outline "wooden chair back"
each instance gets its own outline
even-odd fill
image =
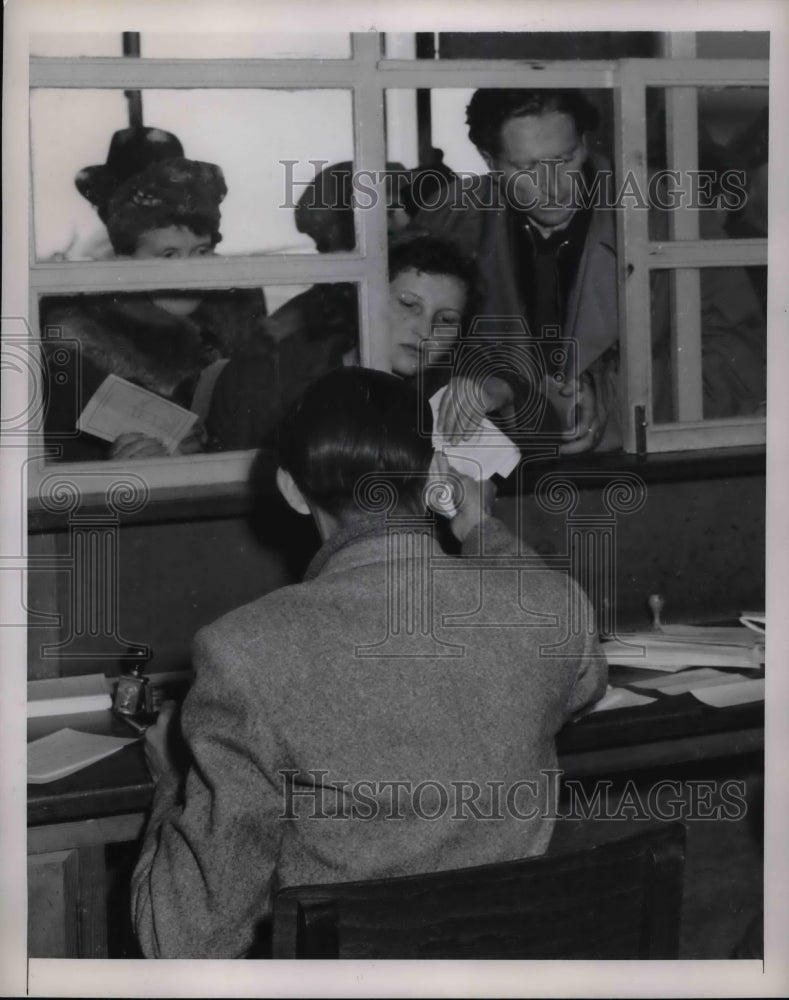
[[[549,856],[428,874],[368,881],[289,887],[279,892],[273,905],[272,958],[411,959],[668,959],[677,957],[683,880],[685,829],[677,822],[662,828],[572,854]]]

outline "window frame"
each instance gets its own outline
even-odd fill
[[[650,241],[646,212],[625,210],[617,213],[620,289],[619,308],[620,380],[620,415],[625,452],[640,454],[763,445],[766,441],[766,421],[764,415],[654,424],[651,419],[652,395],[650,300],[650,271],[664,269],[679,275],[683,295],[697,306],[676,315],[676,331],[672,343],[672,371],[685,370],[685,377],[679,379],[679,409],[694,406],[700,412],[701,360],[700,267],[767,266],[767,239],[699,240],[697,212],[678,210],[672,240]],[[685,58],[623,59],[618,70],[618,87],[615,93],[615,157],[618,177],[633,176],[640,191],[647,191],[646,132],[646,87],[673,88],[680,100],[697,87],[752,86],[769,87],[769,60],[720,60]],[[686,143],[667,167],[688,170],[697,167],[697,145]],[[684,107],[686,121],[695,121],[696,106],[695,99]],[[676,362],[681,354],[684,360],[681,368]]]
[[[419,60],[382,58],[382,33],[353,33],[350,59],[155,59],[115,57],[30,57],[29,88],[112,89],[180,88],[184,89],[247,88],[304,90],[327,87],[352,91],[354,163],[383,177],[386,158],[385,107],[386,91],[476,86],[611,89],[614,101],[616,178],[632,173],[646,189],[646,137],[644,119],[647,86],[683,87],[737,85],[769,86],[769,61],[654,58],[589,61],[520,62],[511,60]],[[388,298],[386,209],[382,182],[376,204],[356,213],[357,247],[353,252],[324,255],[279,254],[207,258],[184,261],[36,261],[31,186],[29,260],[29,320],[35,339],[40,338],[39,297],[44,294],[113,291],[121,284],[130,292],[178,287],[209,289],[349,281],[358,283],[360,302],[360,354],[363,365],[388,369],[386,344],[374,317],[383,315]],[[766,263],[767,240],[705,241],[681,238],[662,243],[648,242],[646,213],[626,209],[616,214],[619,261],[620,406],[625,452],[639,453],[764,444],[765,418],[742,418],[645,427],[641,414],[650,413],[649,270],[662,267],[678,272],[701,266],[734,266]],[[53,495],[68,475],[79,475],[83,496],[104,493],[108,474],[137,473],[154,493],[171,495],[217,484],[245,486],[252,452],[229,452],[111,463],[45,463],[42,432],[31,432],[27,490],[30,502],[37,507],[42,495]]]

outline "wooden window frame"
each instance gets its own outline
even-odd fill
[[[673,210],[671,239],[662,242],[649,240],[647,212],[620,210],[617,214],[620,284],[619,310],[620,354],[620,415],[625,451],[653,453],[765,445],[766,423],[763,415],[701,420],[701,319],[700,268],[767,265],[767,239],[700,240],[696,210]],[[618,68],[618,86],[615,92],[616,159],[617,177],[633,176],[640,191],[647,191],[646,134],[646,87],[665,87],[671,92],[667,101],[669,133],[669,169],[693,170],[697,167],[696,92],[698,87],[769,86],[768,60],[655,59],[623,59]],[[658,425],[651,422],[652,402],[650,300],[650,270],[669,270],[677,276],[677,295],[692,306],[675,313],[672,334],[672,367],[680,421]],[[692,122],[694,131],[689,136],[685,126]]]
[[[408,90],[462,87],[567,87],[612,90],[614,99],[616,177],[632,173],[646,189],[645,87],[651,86],[688,89],[700,86],[769,85],[767,60],[626,59],[615,61],[557,61],[527,64],[508,60],[414,60],[381,58],[382,34],[353,34],[350,60],[75,58],[30,57],[30,88],[111,89],[179,88],[184,89],[344,89],[352,93],[354,162],[382,177],[386,161],[385,94],[388,89]],[[46,262],[36,260],[30,208],[29,323],[36,339],[39,335],[38,308],[40,295],[72,292],[141,291],[178,287],[208,289],[341,281],[358,283],[360,298],[360,352],[363,365],[388,369],[385,339],[375,318],[384,314],[388,296],[386,207],[381,183],[376,204],[356,214],[357,250],[324,256],[279,254],[173,261]],[[617,211],[617,235],[619,243],[621,413],[625,451],[635,453],[644,447],[644,435],[638,424],[639,406],[650,414],[649,270],[665,267],[679,273],[691,295],[698,289],[698,267],[766,264],[766,240],[701,241],[693,238],[692,221],[681,220],[671,242],[657,243],[648,241],[646,212]],[[108,472],[140,476],[153,494],[175,496],[218,485],[245,485],[252,452],[235,452],[111,463],[45,463],[41,429],[31,433],[28,469],[28,497],[38,507],[41,495],[53,495],[68,476],[78,475],[83,495],[104,494]],[[646,426],[646,451],[653,452],[763,444],[766,435],[763,417]],[[695,337],[700,349],[700,330],[679,327],[674,345],[685,348]],[[680,398],[685,406],[689,389],[680,385]]]

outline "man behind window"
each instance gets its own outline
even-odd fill
[[[423,499],[428,471],[448,477],[447,459],[432,452],[429,418],[413,389],[392,375],[357,367],[334,371],[309,387],[286,421],[277,483],[290,506],[314,518],[323,542],[302,583],[273,592],[202,629],[194,643],[195,680],[182,708],[181,730],[191,760],[182,786],[165,750],[168,712],[147,735],[146,752],[157,783],[151,815],[132,883],[133,919],[145,955],[153,957],[237,957],[246,954],[279,886],[397,876],[513,859],[545,852],[554,825],[546,801],[556,774],[555,734],[576,711],[602,696],[607,678],[589,602],[570,577],[549,570],[529,551],[521,573],[490,567],[490,556],[518,554],[520,541],[490,514],[492,492],[469,480],[457,479],[450,527],[462,546],[461,558],[442,556],[433,541]],[[487,558],[485,571],[474,560],[481,550]]]
[[[413,224],[454,241],[465,255],[477,257],[484,285],[478,314],[488,317],[520,317],[541,356],[534,362],[544,374],[547,392],[568,434],[562,453],[620,447],[621,439],[614,399],[618,328],[615,225],[609,199],[610,165],[587,147],[587,134],[598,126],[598,112],[580,91],[572,90],[482,89],[475,92],[466,110],[470,137],[491,170],[473,186],[458,181],[435,208],[423,208]],[[555,360],[552,344],[541,345],[546,330],[559,327],[563,338],[575,340],[575,359],[569,364]],[[484,387],[503,411],[513,404],[511,379],[497,380]]]

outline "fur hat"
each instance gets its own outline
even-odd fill
[[[118,186],[107,203],[105,222],[115,253],[133,254],[139,236],[144,232],[174,226],[183,226],[200,235],[209,235],[214,245],[220,240],[219,225],[221,217],[219,206],[227,193],[227,189],[221,168],[214,164],[180,157],[153,163]]]
[[[75,185],[80,193],[97,208],[100,219],[105,222],[107,204],[118,186],[153,163],[185,156],[182,144],[174,134],[158,128],[148,127],[131,127],[117,131],[113,134],[105,164],[84,167],[75,177]]]

